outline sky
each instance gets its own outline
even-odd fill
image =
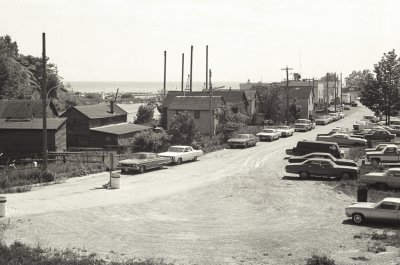
[[[373,69],[373,65],[379,61],[384,53],[393,49],[400,50],[400,0],[250,0],[244,1],[226,0],[37,0],[0,0],[0,36],[9,35],[18,43],[20,53],[41,57],[42,42],[42,32],[46,32],[47,55],[58,67],[60,75],[67,81],[163,81],[164,51],[167,51],[167,81],[181,81],[182,53],[185,53],[185,80],[190,71],[190,48],[193,44],[193,81],[206,81],[206,44],[209,48],[209,66],[212,70],[212,81],[259,82],[282,81],[286,74],[281,69],[287,66],[294,69],[290,71],[300,73],[303,78],[319,78],[327,72],[343,73],[343,78],[354,70]]]

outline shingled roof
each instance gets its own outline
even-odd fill
[[[117,135],[122,135],[134,132],[137,132],[150,129],[153,127],[146,126],[130,123],[120,123],[118,124],[113,124],[99,127],[95,127],[90,129],[92,131]]]
[[[170,104],[169,109],[174,110],[209,110],[210,108],[210,97],[208,96],[176,96],[172,103]],[[215,109],[224,105],[225,103],[222,97],[220,96],[213,96],[212,99],[212,103],[213,109]]]
[[[111,113],[111,108],[110,104],[106,103],[99,103],[101,104],[73,106],[75,107],[72,108],[74,108],[90,119],[104,118],[117,116],[121,115],[125,115],[128,113],[125,111],[116,104],[114,104],[114,111],[115,112]],[[65,116],[65,113],[62,115]]]
[[[292,98],[297,97],[295,98],[303,99],[307,99],[309,98],[311,93],[312,93],[312,86],[303,86],[299,87],[289,87],[289,97]],[[286,93],[286,87],[281,87],[281,91],[283,91],[283,93]]]
[[[39,118],[34,118],[36,119],[29,119],[23,120],[19,119],[15,120],[11,119],[0,119],[0,130],[39,130],[43,129],[43,119]],[[67,119],[65,118],[47,118],[47,129],[50,130],[57,130],[65,123]]]
[[[34,118],[43,118],[43,109],[41,100],[0,100],[0,118],[5,119],[9,118],[13,119]],[[47,117],[56,117],[57,113],[51,101],[50,100],[47,110]]]
[[[242,103],[247,104],[248,99],[245,94],[246,93],[242,90],[235,90],[228,89],[224,90],[217,90],[213,91],[213,96],[218,96],[223,97],[224,102],[228,103],[229,104],[235,104]],[[209,95],[210,95],[208,91],[195,91],[191,92],[173,91],[168,91],[166,97],[163,102],[163,107],[165,108],[169,108],[172,103],[173,102],[175,97],[180,96],[205,96],[209,97]]]

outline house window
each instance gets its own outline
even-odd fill
[[[200,111],[199,110],[195,110],[194,113],[194,118],[196,119],[200,119]]]

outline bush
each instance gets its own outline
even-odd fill
[[[164,131],[160,132],[146,131],[142,131],[134,136],[133,142],[134,146],[132,152],[138,151],[157,152],[161,150],[165,150],[168,146],[170,141],[169,137]]]
[[[168,133],[171,137],[171,143],[174,144],[188,145],[192,145],[193,142],[197,142],[201,141],[201,136],[198,125],[195,122],[193,117],[186,111],[174,116],[169,124]]]
[[[307,261],[306,265],[335,265],[335,261],[334,260],[330,258],[325,255],[323,256],[313,255],[312,257],[307,259]]]
[[[218,109],[216,115],[218,122],[216,128],[216,133],[222,136],[223,141],[227,141],[232,134],[237,131],[245,125],[248,118],[247,116],[241,113],[233,113],[230,106],[229,105],[225,105]]]

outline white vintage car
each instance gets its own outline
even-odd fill
[[[294,131],[294,129],[289,126],[279,126],[277,129],[277,131],[281,133],[281,137],[288,137],[293,135]]]
[[[353,222],[356,224],[360,224],[367,220],[385,221],[389,221],[398,223],[400,220],[400,199],[398,198],[387,197],[381,201],[376,203],[371,203],[365,202],[355,203],[345,208],[345,213],[347,217],[351,217]]]
[[[277,129],[266,128],[261,131],[261,132],[256,134],[257,137],[259,137],[260,141],[271,141],[279,139],[281,135],[281,133],[277,131]]]
[[[190,146],[172,146],[168,148],[168,151],[163,153],[159,153],[158,156],[163,157],[167,157],[171,159],[172,163],[178,164],[178,165],[186,161],[196,161],[199,157],[203,155],[203,151],[201,150],[196,150],[194,149]]]
[[[396,189],[400,188],[400,168],[390,168],[383,172],[374,172],[361,176],[360,181],[365,184],[370,185],[374,185],[379,188],[381,189],[392,188],[396,188]]]

